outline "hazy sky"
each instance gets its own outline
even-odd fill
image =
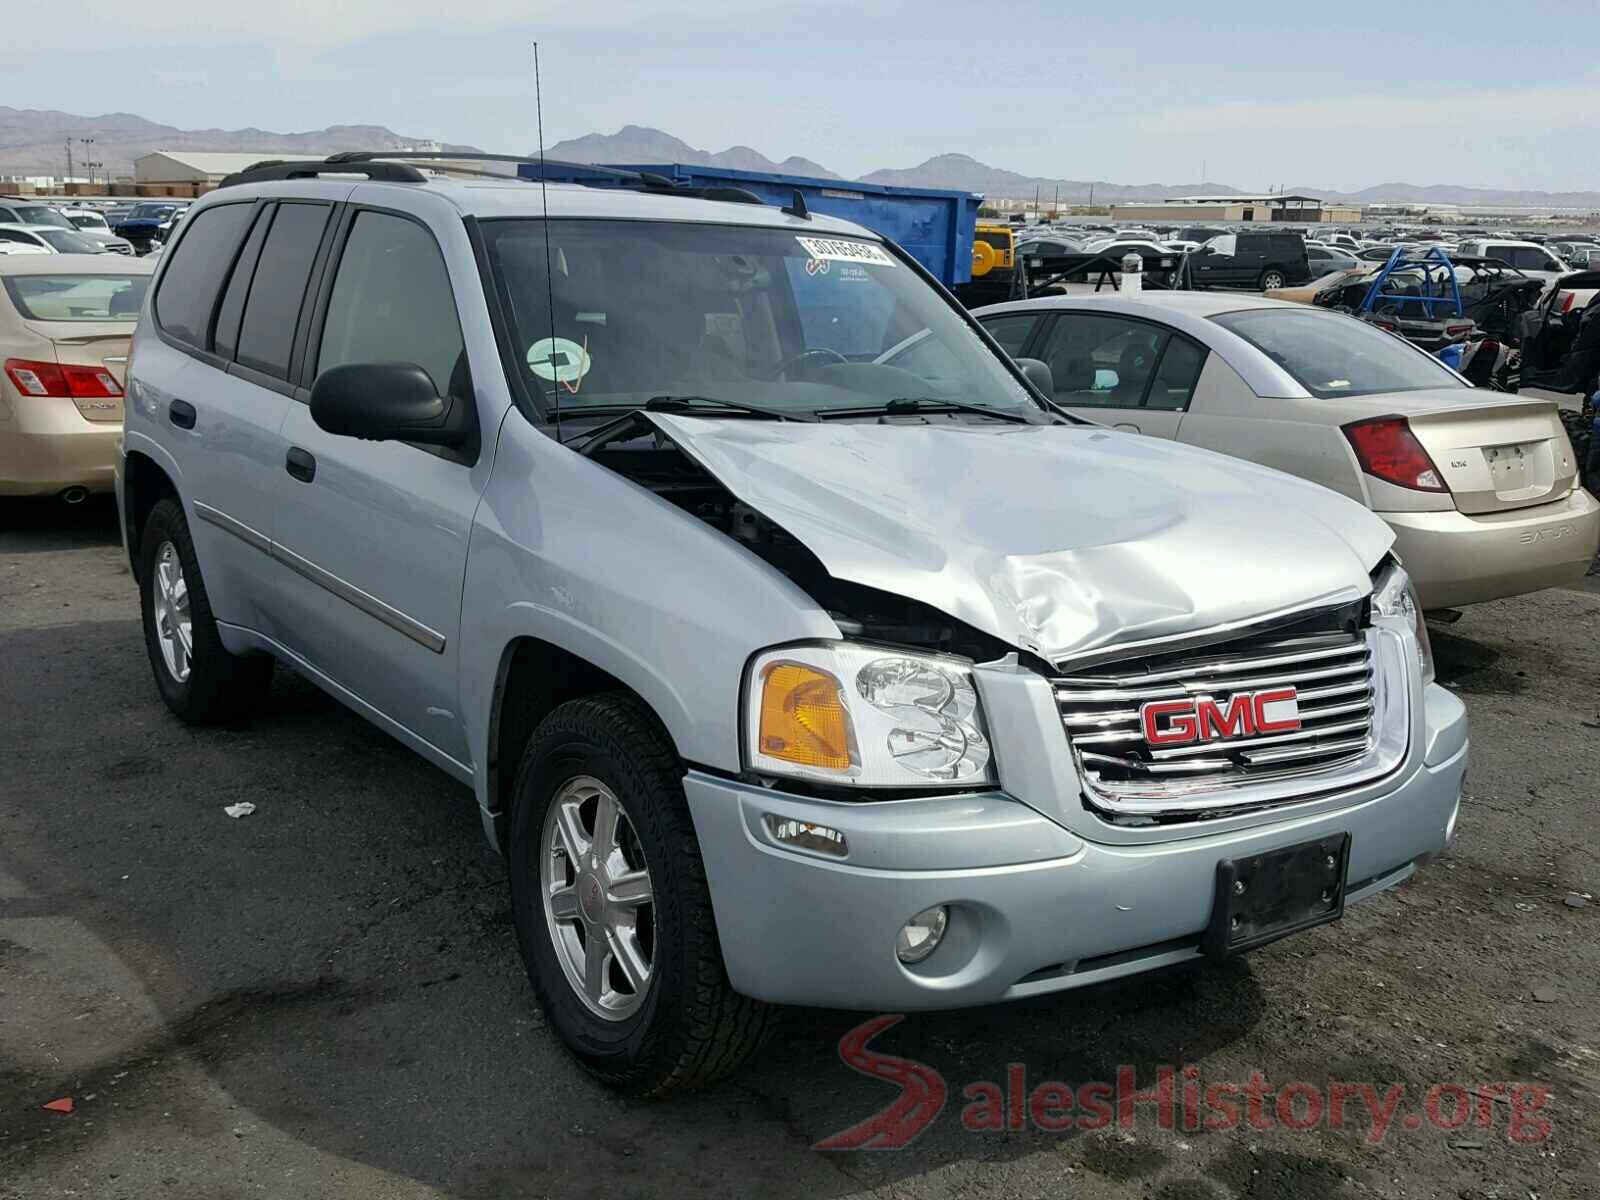
[[[1174,0],[1116,3],[938,0],[234,0],[9,0],[10,29],[26,31],[25,52],[8,55],[0,104],[92,114],[122,110],[186,128],[255,126],[285,132],[342,123],[383,124],[401,133],[523,153],[535,144],[531,41],[541,41],[547,141],[631,123],[657,126],[707,150],[747,143],[776,159],[800,153],[848,176],[953,150],[1024,173],[1123,182],[1197,182],[1204,162],[1209,180],[1252,189],[1282,184],[1351,190],[1387,180],[1555,190],[1600,189],[1600,11],[1595,0],[1364,4],[1237,5]]]

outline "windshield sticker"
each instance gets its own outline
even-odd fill
[[[827,262],[832,261],[859,263],[881,266],[894,266],[895,262],[892,256],[879,246],[869,243],[850,240],[797,237],[797,242],[813,261]]]
[[[816,258],[808,258],[805,264],[806,273],[811,276],[828,274],[831,265],[827,260]]]
[[[583,378],[591,368],[592,361],[587,349],[587,340],[582,344],[563,338],[543,338],[533,343],[526,352],[526,361],[533,373],[541,379],[557,383],[576,395]]]

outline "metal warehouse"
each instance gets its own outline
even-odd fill
[[[1362,212],[1359,206],[1333,204],[1316,197],[1294,194],[1273,193],[1261,195],[1228,195],[1183,197],[1164,202],[1115,205],[1112,210],[1114,218],[1122,222],[1236,222],[1349,223],[1361,220]]]

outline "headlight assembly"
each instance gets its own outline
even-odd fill
[[[1414,631],[1418,648],[1419,664],[1424,685],[1435,680],[1435,666],[1424,615],[1414,588],[1407,574],[1397,561],[1391,561],[1377,573],[1372,601],[1374,610],[1380,615],[1405,620]]]
[[[987,730],[969,664],[963,660],[847,643],[823,643],[781,648],[756,655],[750,666],[745,690],[745,764],[761,773],[862,787],[979,786],[995,783],[996,776]]]

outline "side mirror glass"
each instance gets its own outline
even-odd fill
[[[1053,398],[1055,393],[1052,370],[1044,361],[1033,358],[1019,358],[1014,361],[1027,380],[1040,392],[1048,398]]]
[[[412,363],[362,363],[333,367],[319,374],[311,390],[310,410],[313,421],[328,433],[371,440],[397,440],[434,445],[458,445],[466,441],[470,430],[464,418],[470,406],[464,401],[440,398],[428,373]]]

